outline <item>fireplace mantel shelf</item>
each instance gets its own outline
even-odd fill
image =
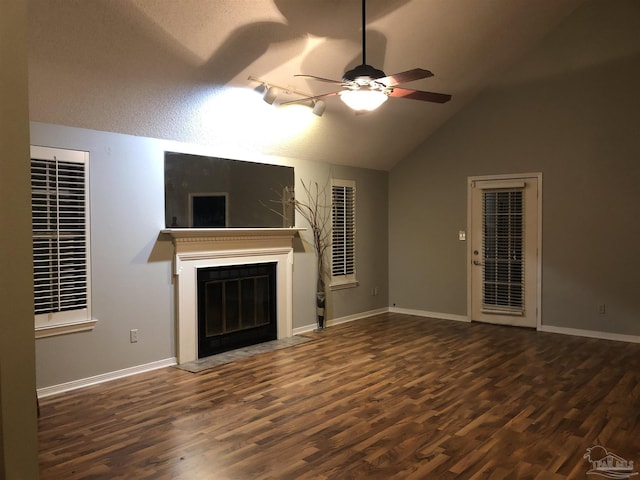
[[[200,239],[210,238],[211,239],[228,239],[239,238],[262,237],[294,237],[299,232],[307,229],[302,228],[292,227],[290,228],[169,228],[161,230],[161,234],[166,234],[177,240]]]

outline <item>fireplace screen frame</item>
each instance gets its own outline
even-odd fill
[[[277,262],[259,262],[257,263],[202,267],[197,269],[197,290],[198,358],[202,358],[227,351],[276,339],[278,335],[277,322],[278,317],[277,298]]]

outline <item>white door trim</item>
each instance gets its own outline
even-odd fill
[[[536,267],[537,272],[536,277],[536,321],[537,323],[536,330],[540,330],[542,325],[542,310],[541,306],[542,290],[542,180],[542,172],[537,173],[509,174],[474,176],[469,176],[467,180],[467,286],[467,317],[468,321],[472,321],[472,286],[471,282],[472,252],[471,232],[472,224],[472,199],[471,190],[473,182],[478,181],[500,181],[513,180],[515,181],[528,178],[537,178],[537,241],[538,247]]]

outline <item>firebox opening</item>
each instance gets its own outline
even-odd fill
[[[198,359],[219,353],[276,339],[277,335],[276,286],[276,262],[256,264],[201,268],[197,270],[198,324]]]

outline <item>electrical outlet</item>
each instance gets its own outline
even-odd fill
[[[130,330],[130,343],[137,343],[138,341],[138,329],[134,329]]]
[[[604,304],[600,304],[598,308],[599,314],[605,314],[606,312],[606,305]]]

